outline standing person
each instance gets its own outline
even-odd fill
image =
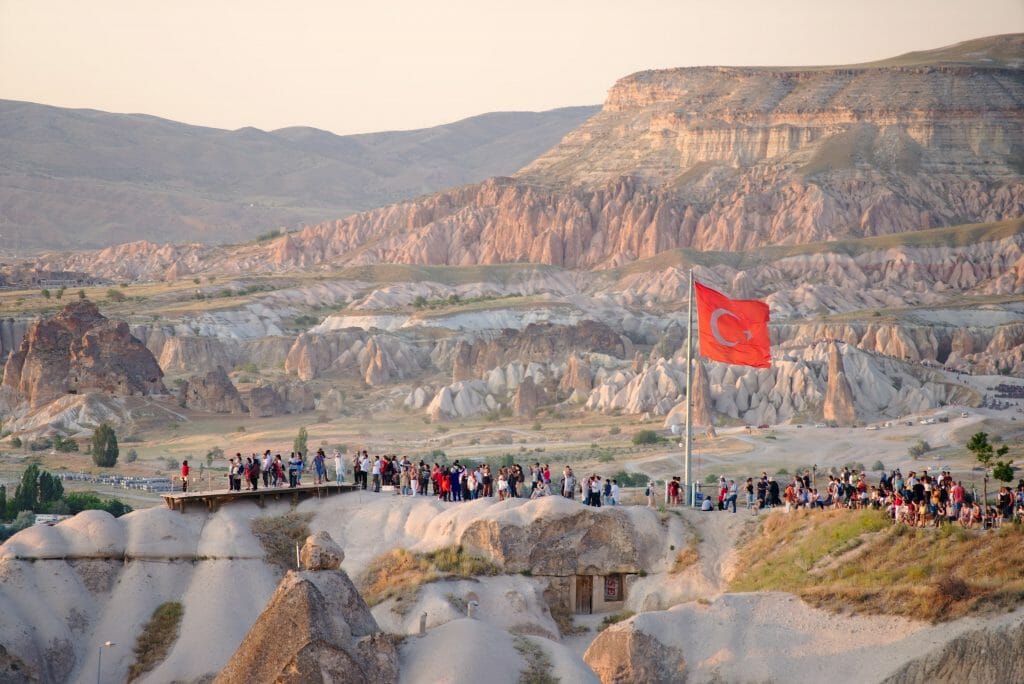
[[[725,509],[728,509],[731,504],[732,509],[732,513],[736,514],[736,508],[738,493],[738,488],[736,483],[734,480],[730,479],[728,483],[727,496],[725,502]]]
[[[189,475],[189,466],[187,460],[183,460],[181,468],[182,488],[182,492],[187,492]]]
[[[381,476],[382,466],[380,456],[375,456],[371,469],[373,485],[373,491],[379,493],[381,490]]]
[[[494,495],[493,490],[493,479],[489,464],[485,464],[483,468],[483,478],[482,482],[483,486],[483,497],[491,497]]]
[[[457,460],[449,472],[450,486],[450,501],[462,501],[461,480],[462,470]]]
[[[271,452],[268,448],[265,452],[261,468],[263,480],[263,484],[265,488],[269,488],[272,471],[272,461]]]
[[[257,490],[261,471],[259,455],[254,454],[252,460],[249,477],[250,487],[253,492]]]
[[[297,460],[297,465],[296,484],[301,487],[301,478],[306,464],[304,454],[301,452],[296,452]]]
[[[572,469],[570,466],[565,466],[562,482],[562,493],[563,497],[573,499],[576,488],[576,479]]]
[[[755,500],[753,478],[747,478],[745,486],[746,494],[747,509],[753,508]]]
[[[619,506],[619,498],[620,488],[617,479],[612,479],[611,484],[610,505],[615,506]]]
[[[371,462],[367,451],[363,449],[360,461],[361,490],[367,490],[368,486],[368,481],[371,468]]]
[[[241,491],[241,483],[244,473],[245,465],[242,457],[240,453],[236,453],[236,463],[232,475],[232,486],[234,490]]]
[[[229,488],[229,492],[234,490],[233,479],[234,470],[235,466],[235,462],[234,458],[229,458],[229,468],[227,474]]]
[[[596,474],[591,477],[591,496],[592,506],[597,507],[601,507],[601,480]]]
[[[332,452],[336,473],[336,483],[340,485],[344,480],[344,461],[341,452],[337,448]]]
[[[322,448],[317,450],[314,460],[315,484],[319,485],[326,484],[326,471],[325,454]]]
[[[280,454],[276,454],[273,464],[273,484],[274,488],[282,486],[285,478],[284,471],[284,465]]]
[[[298,479],[299,469],[301,466],[301,461],[297,456],[295,452],[292,452],[288,460],[288,480],[290,489],[298,486]]]
[[[647,503],[648,507],[654,507],[654,482],[650,479],[645,490],[645,495],[647,498]]]

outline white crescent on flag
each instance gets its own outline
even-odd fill
[[[721,333],[718,324],[719,318],[723,316],[729,316],[742,323],[742,319],[731,311],[723,308],[717,308],[712,313],[710,319],[710,326],[712,334],[716,341],[723,346],[732,347],[736,346],[740,342],[726,339]],[[749,330],[745,329],[743,331],[747,341],[752,339],[752,334]]]

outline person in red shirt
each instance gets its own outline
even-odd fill
[[[186,492],[187,490],[189,474],[189,468],[188,461],[184,460],[181,467],[182,487],[182,492]]]

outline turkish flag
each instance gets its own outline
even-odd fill
[[[726,363],[764,368],[771,366],[770,343],[768,324],[770,318],[768,304],[757,300],[733,300],[714,290],[694,281],[698,314],[700,351],[707,358]]]

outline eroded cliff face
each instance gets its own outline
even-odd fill
[[[308,268],[321,264],[397,263],[459,265],[530,262],[582,269],[613,266],[678,247],[728,251],[898,233],[973,222],[992,222],[1024,216],[1024,70],[1019,62],[988,57],[1024,51],[1020,35],[985,39],[967,59],[951,61],[937,53],[910,61],[843,67],[760,68],[709,67],[643,72],[624,78],[612,88],[603,109],[513,178],[496,178],[310,227],[269,244],[216,249],[193,245],[177,248],[136,243],[85,257],[42,258],[41,264],[116,277],[137,275],[172,277],[213,268],[234,273]]]

